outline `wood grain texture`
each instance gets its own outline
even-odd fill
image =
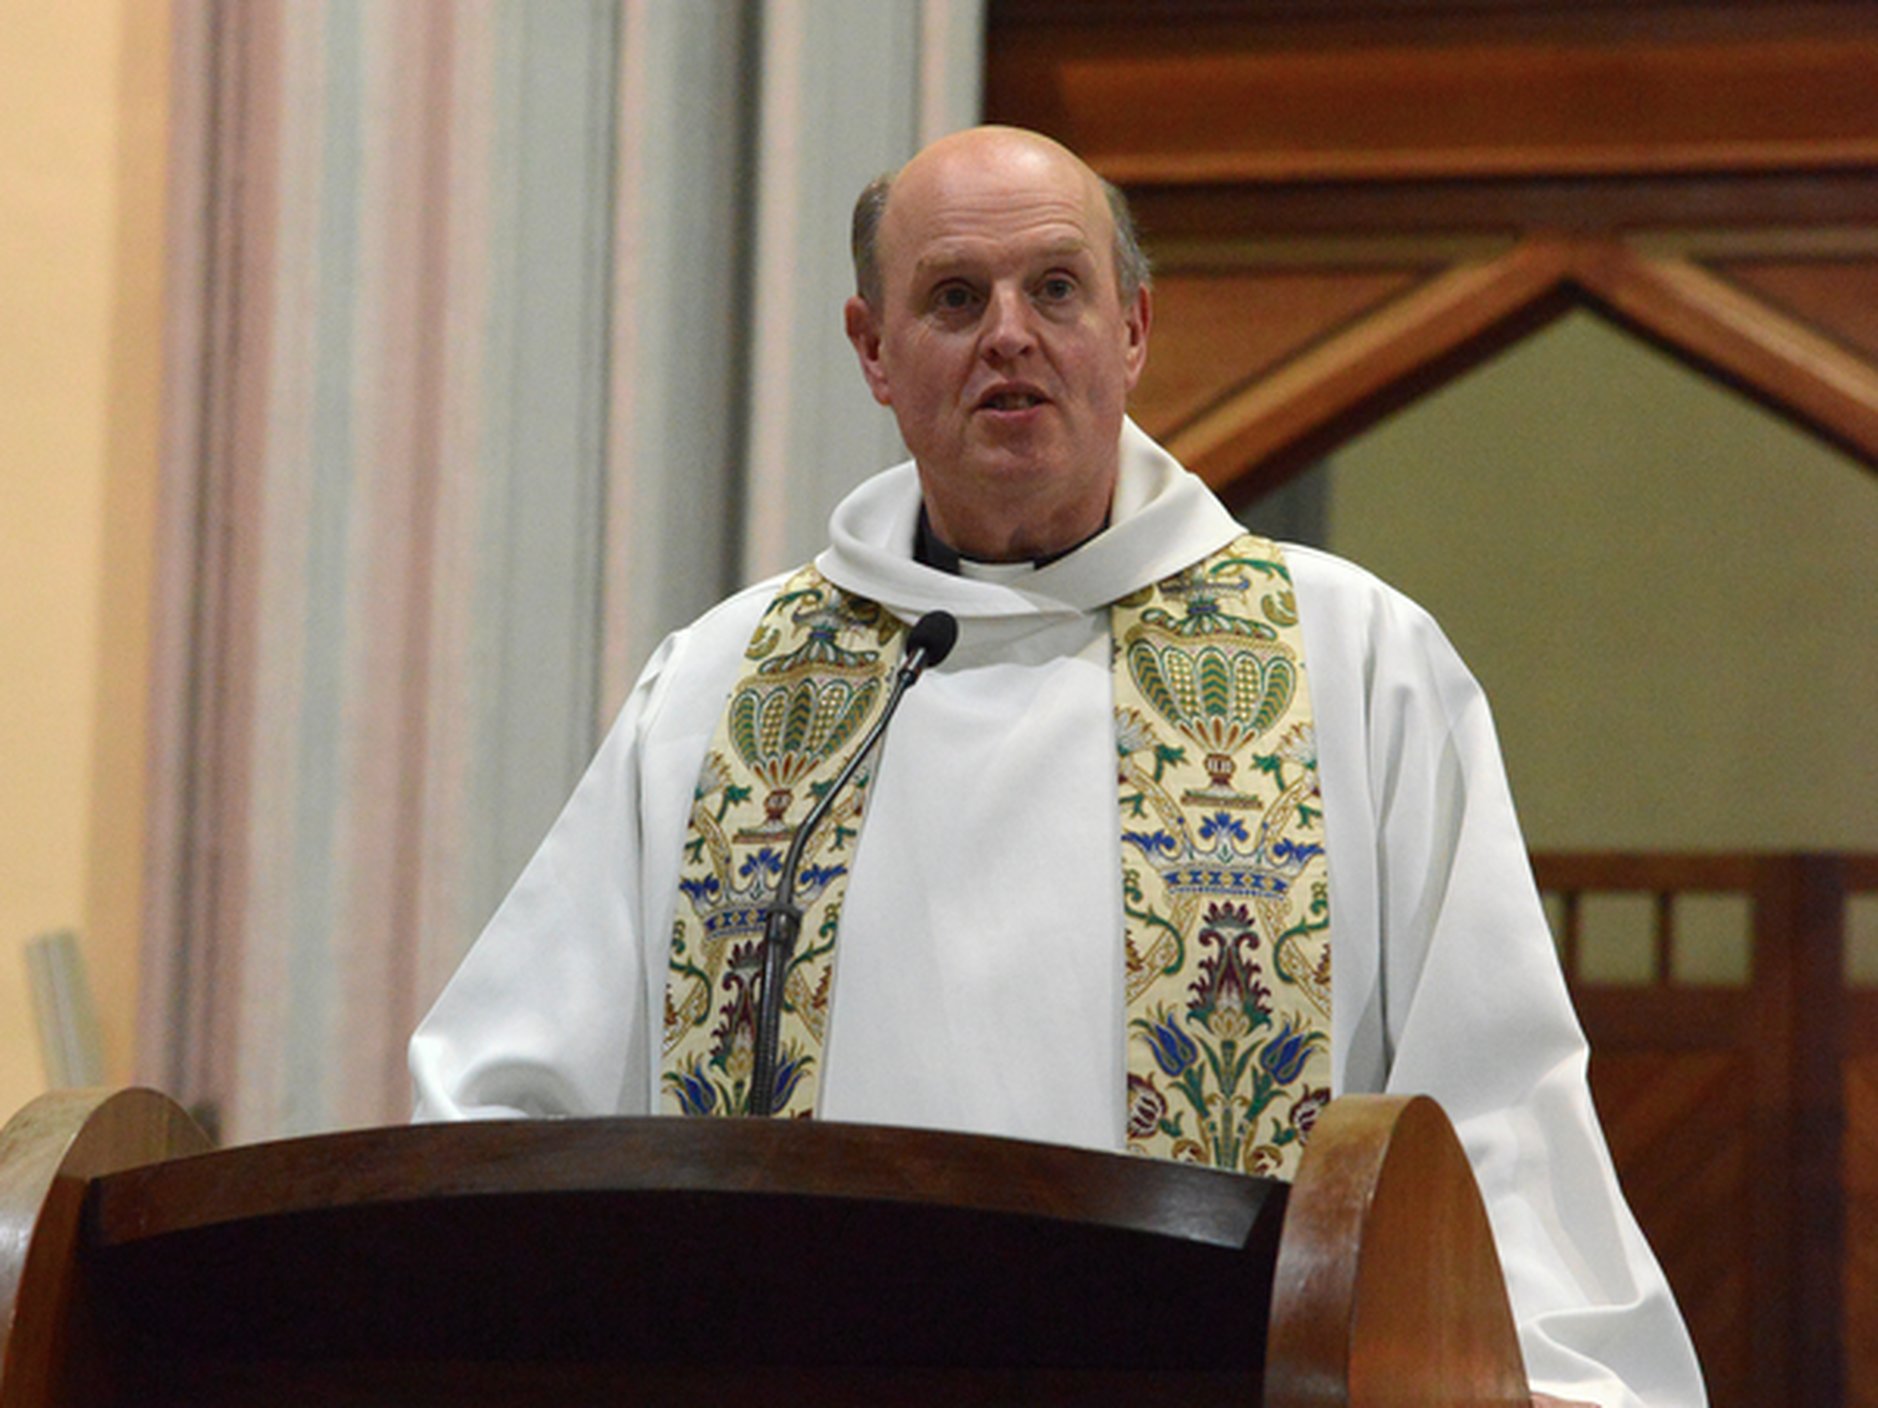
[[[1153,354],[1129,402],[1131,414],[1150,435],[1166,439],[1202,416],[1213,405],[1426,277],[1425,270],[1300,270],[1269,268],[1157,271],[1153,288],[1154,321],[1176,331],[1166,340],[1154,339]]]
[[[386,1127],[233,1147],[196,1159],[128,1170],[100,1181],[93,1218],[93,1245],[107,1252],[169,1236],[289,1219],[309,1213],[362,1211],[424,1202],[484,1198],[524,1189],[534,1194],[639,1193],[881,1200],[1105,1226],[1227,1248],[1243,1247],[1274,1184],[1214,1170],[1013,1140],[834,1122],[637,1119],[510,1120]]]
[[[1375,1408],[1468,1404],[1527,1408],[1529,1395],[1492,1233],[1465,1155],[1439,1106],[1424,1098],[1346,1096],[1325,1109],[1294,1185],[1280,1249],[1267,1360],[1265,1408],[1300,1408],[1349,1404]],[[1331,1248],[1362,1246],[1359,1259],[1335,1256]]]
[[[1616,1041],[1600,1020],[1596,996],[1579,1001],[1593,1044],[1592,1075],[1594,1094],[1626,1196],[1671,1285],[1720,1408],[1731,1402],[1729,1386],[1754,1383],[1751,1343],[1754,1317],[1765,1310],[1741,1238],[1716,1234],[1719,1228],[1737,1227],[1738,1210],[1754,1201],[1755,1150],[1763,1146],[1742,1091],[1752,1081],[1748,1061],[1725,1043],[1713,1050],[1672,1050]],[[1731,1401],[1746,1404],[1756,1400],[1736,1395]]]
[[[1720,277],[1866,359],[1878,361],[1878,247],[1861,258],[1755,259],[1696,259]]]
[[[1483,179],[1444,178],[1409,182],[1343,181],[1277,186],[1215,185],[1136,186],[1128,189],[1139,223],[1150,239],[1317,238],[1331,241],[1411,235],[1441,237],[1492,235],[1508,241],[1537,232],[1622,238],[1640,232],[1765,234],[1782,248],[1805,253],[1815,228],[1869,231],[1878,221],[1878,185],[1866,171],[1797,173],[1772,172],[1705,173],[1647,178],[1561,174]]]
[[[1846,1355],[1845,1374],[1848,1408],[1878,1408],[1878,990],[1864,989],[1848,993],[1847,1046],[1844,1081],[1843,1173],[1845,1196],[1844,1231],[1845,1240],[1843,1341]]]
[[[68,1389],[68,1376],[75,1369],[89,1376],[109,1367],[87,1352],[91,1313],[79,1259],[85,1198],[91,1180],[114,1171],[207,1148],[209,1140],[180,1107],[152,1091],[134,1089],[112,1093],[98,1089],[49,1093],[25,1107],[0,1130],[0,1395],[0,1408],[48,1402]]]
[[[1396,5],[1345,6],[1313,23],[1308,12],[1214,11],[1213,23],[1170,25],[1161,6],[1138,7],[1132,25],[1121,12],[1060,16],[1056,26],[1025,25],[1022,3],[991,6],[987,106],[1003,120],[1050,130],[1122,184],[1277,184],[1605,172],[1625,174],[1846,168],[1878,158],[1878,23],[1799,6],[1750,26],[1727,25],[1744,7],[1706,27],[1685,23],[1691,6],[1657,3],[1627,7],[1553,7],[1548,24],[1491,24],[1492,15]]]

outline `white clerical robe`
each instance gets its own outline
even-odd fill
[[[836,509],[821,572],[909,620],[941,607],[961,621],[956,650],[911,691],[886,738],[842,920],[819,1112],[824,1118],[943,1128],[1118,1150],[1123,1142],[1122,881],[1106,603],[1194,562],[1242,531],[1204,485],[1130,424],[1109,529],[1051,565],[953,577],[912,560],[920,490],[910,462],[868,480]],[[1430,616],[1358,568],[1316,550],[1285,548],[1303,624],[1329,851],[1335,1092],[1431,1093],[1453,1119],[1483,1190],[1535,1388],[1612,1404],[1699,1405],[1700,1375],[1669,1291],[1620,1194],[1585,1081],[1586,1050],[1547,934],[1483,695]],[[419,1119],[644,1113],[658,1110],[659,1034],[682,843],[702,758],[776,579],[745,590],[662,643],[556,825],[410,1044]]]

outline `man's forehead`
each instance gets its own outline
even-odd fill
[[[912,267],[916,275],[966,266],[1020,260],[1028,264],[1094,259],[1099,243],[1087,230],[1062,228],[1048,231],[1010,235],[990,232],[950,234],[929,238],[918,245]]]
[[[894,190],[881,228],[886,259],[915,270],[1008,260],[1073,259],[1093,254],[1112,241],[1108,210],[1099,193],[1058,171],[1055,179],[1011,180],[1011,172],[966,172],[957,180],[924,181]]]

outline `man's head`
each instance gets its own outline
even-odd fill
[[[1100,528],[1112,497],[1124,403],[1145,362],[1150,306],[1143,262],[1118,195],[1067,149],[1034,133],[992,126],[955,134],[925,148],[894,177],[869,187],[855,213],[858,293],[845,308],[847,330],[875,400],[892,408],[918,465],[927,510],[940,536],[970,557],[1013,559],[1060,551]]]

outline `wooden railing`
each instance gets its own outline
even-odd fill
[[[1545,854],[1533,857],[1540,886],[1554,902],[1561,954],[1592,1049],[1592,1082],[1622,1180],[1689,1319],[1716,1406],[1878,1404],[1878,1114],[1878,990],[1851,988],[1844,978],[1847,906],[1859,894],[1878,893],[1878,854]],[[1748,907],[1751,945],[1746,983],[1693,983],[1677,977],[1678,901],[1692,895],[1737,895]],[[1590,896],[1650,896],[1654,920],[1643,981],[1619,984],[1586,977],[1584,917]]]

